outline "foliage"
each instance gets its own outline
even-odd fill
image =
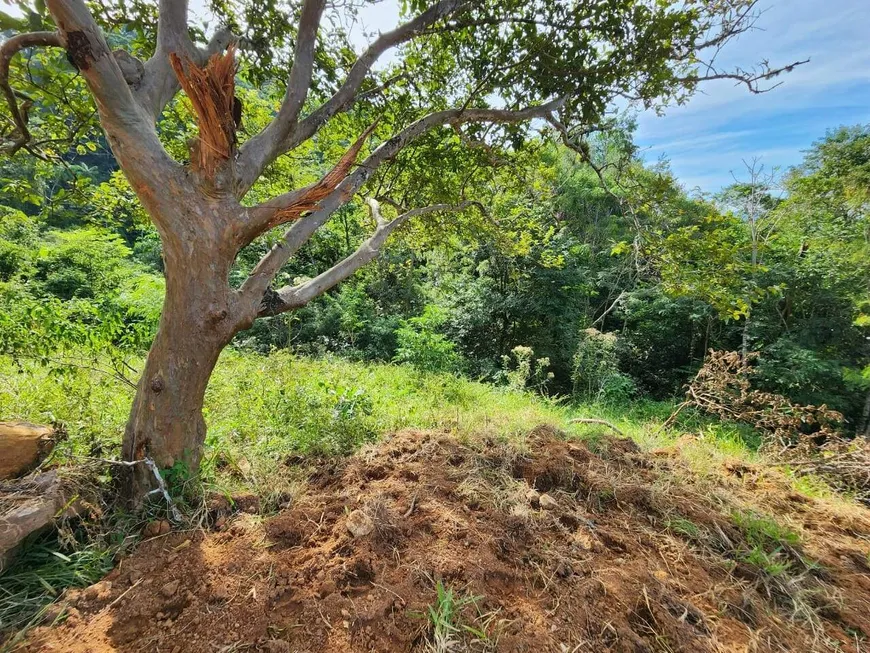
[[[430,650],[434,653],[448,653],[458,647],[466,636],[471,636],[475,639],[485,641],[487,637],[486,631],[463,622],[464,618],[463,612],[470,608],[478,608],[477,604],[483,597],[466,594],[459,595],[450,587],[445,586],[440,579],[436,584],[436,599],[434,604],[428,607],[427,615],[431,632]]]
[[[600,400],[608,387],[617,376],[621,376],[618,369],[617,348],[617,335],[612,333],[602,333],[593,327],[583,330],[573,361],[574,368],[573,373],[574,395],[591,400]]]
[[[421,316],[405,320],[396,332],[397,340],[397,350],[395,361],[401,363],[408,363],[423,371],[438,372],[446,372],[457,371],[461,365],[461,358],[457,352],[455,344],[437,331],[446,321],[445,311],[435,306],[427,306]]]
[[[533,348],[520,345],[511,349],[511,356],[502,356],[503,365],[502,376],[507,383],[508,387],[514,390],[534,389],[543,390],[547,382],[553,379],[553,373],[546,371],[550,364],[549,358],[545,357],[535,358]]]

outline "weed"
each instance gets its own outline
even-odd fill
[[[734,511],[731,515],[732,520],[735,524],[744,534],[749,544],[754,548],[761,548],[767,550],[772,548],[794,547],[800,545],[800,538],[798,534],[780,524],[770,517],[753,511]]]
[[[464,643],[467,639],[486,648],[488,644],[493,644],[487,633],[496,613],[482,614],[478,603],[483,597],[466,594],[456,594],[452,588],[446,587],[440,579],[436,584],[436,602],[428,607],[427,617],[430,630],[429,650],[435,653],[448,653],[452,651],[467,649]],[[464,612],[469,608],[475,608],[474,624],[464,623]]]
[[[666,519],[665,524],[667,529],[672,532],[692,540],[697,540],[701,539],[702,533],[700,527],[690,520],[680,517],[674,517]]]

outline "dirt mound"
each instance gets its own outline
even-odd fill
[[[496,441],[462,444],[444,434],[402,432],[345,461],[314,469],[308,491],[282,512],[269,518],[240,512],[231,518],[216,517],[220,531],[169,534],[149,540],[99,584],[67,596],[68,616],[62,625],[35,630],[25,649],[33,651],[216,651],[311,652],[452,650],[543,651],[863,651],[870,628],[870,567],[868,563],[868,512],[830,513],[803,496],[792,495],[765,474],[744,468],[709,485],[691,475],[672,455],[643,455],[631,441],[602,438],[594,451],[543,426],[529,434],[524,449]],[[751,498],[754,508],[792,516],[804,532],[800,541],[777,533],[771,523],[740,507]]]

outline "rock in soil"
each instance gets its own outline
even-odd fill
[[[554,510],[558,508],[558,501],[548,494],[545,493],[539,496],[539,502],[541,509],[546,510]]]
[[[358,538],[363,537],[371,533],[374,529],[374,522],[369,516],[360,510],[354,510],[348,515],[346,525],[347,530],[352,534],[354,538]]]

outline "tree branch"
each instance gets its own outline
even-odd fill
[[[15,137],[10,141],[0,145],[0,150],[12,155],[22,148],[27,147],[31,140],[31,135],[28,129],[27,104],[23,108],[18,103],[18,98],[9,83],[9,70],[12,58],[23,49],[40,46],[47,47],[62,47],[62,42],[59,34],[55,32],[36,32],[16,35],[5,41],[0,48],[0,85],[9,107],[16,129]]]
[[[410,142],[434,126],[451,123],[476,122],[513,123],[539,118],[545,118],[564,104],[566,98],[559,98],[543,105],[516,110],[498,109],[457,109],[434,112],[416,121],[378,147],[360,165],[357,169],[342,180],[329,195],[319,202],[317,210],[296,222],[288,229],[283,238],[266,253],[238,291],[252,311],[256,311],[270,284],[281,268],[329,218],[335,210],[349,201],[384,161],[393,157]]]
[[[316,210],[321,200],[328,196],[349,173],[365,141],[377,125],[377,120],[366,129],[329,172],[316,182],[304,187],[281,195],[248,210],[239,235],[240,246],[245,246],[270,229],[301,217],[304,213]]]
[[[809,63],[810,59],[805,59],[772,69],[767,61],[763,61],[757,69],[749,71],[737,68],[731,72],[716,71],[711,62],[707,67],[707,72],[702,75],[688,76],[677,80],[683,83],[697,83],[718,80],[734,80],[738,85],[744,84],[751,93],[756,94],[766,93],[780,86],[782,82],[767,86],[761,86],[762,82],[771,80],[783,74],[792,72],[793,68]]]
[[[242,180],[240,185],[246,192],[262,172],[265,167],[279,155],[283,144],[297,124],[298,118],[309,92],[314,64],[314,54],[318,30],[325,5],[325,0],[306,0],[301,12],[293,61],[284,98],[276,116],[263,130],[247,141],[240,154],[239,174]],[[247,170],[252,166],[257,166],[255,170]]]
[[[188,0],[160,0],[159,9],[157,43],[154,55],[144,65],[144,73],[142,81],[136,91],[136,95],[140,103],[145,107],[152,119],[156,122],[165,107],[180,89],[178,80],[172,69],[169,55],[173,53],[194,62],[202,68],[211,56],[224,51],[235,39],[231,32],[224,28],[218,29],[205,48],[197,48],[189,37],[188,28]]]
[[[359,246],[357,250],[328,270],[313,278],[295,286],[286,286],[266,296],[259,309],[258,316],[271,316],[301,307],[330,289],[376,258],[390,234],[411,218],[428,213],[448,211],[454,212],[463,210],[478,203],[471,201],[466,201],[457,205],[439,204],[419,208],[408,211],[389,221],[385,220],[381,214],[378,202],[370,198],[367,202],[377,226],[373,234]]]
[[[184,179],[181,166],[172,159],[163,147],[157,135],[153,119],[133,95],[116,58],[110,50],[103,34],[97,25],[83,0],[48,0],[47,5],[60,33],[61,40],[71,61],[80,71],[95,99],[101,123],[115,157],[145,207],[156,221],[160,216],[172,214],[172,204],[188,191],[189,184]],[[164,233],[170,225],[155,222]]]
[[[243,197],[266,167],[280,155],[312,137],[326,122],[338,113],[347,110],[353,103],[362,84],[375,62],[388,50],[395,46],[413,39],[431,25],[445,17],[454,14],[470,3],[466,0],[441,0],[416,17],[393,30],[380,35],[357,60],[351,68],[346,79],[336,93],[323,104],[300,122],[273,126],[277,121],[286,119],[280,112],[276,119],[259,134],[246,142],[240,151],[238,169],[237,196]],[[288,87],[288,95],[293,90]]]

